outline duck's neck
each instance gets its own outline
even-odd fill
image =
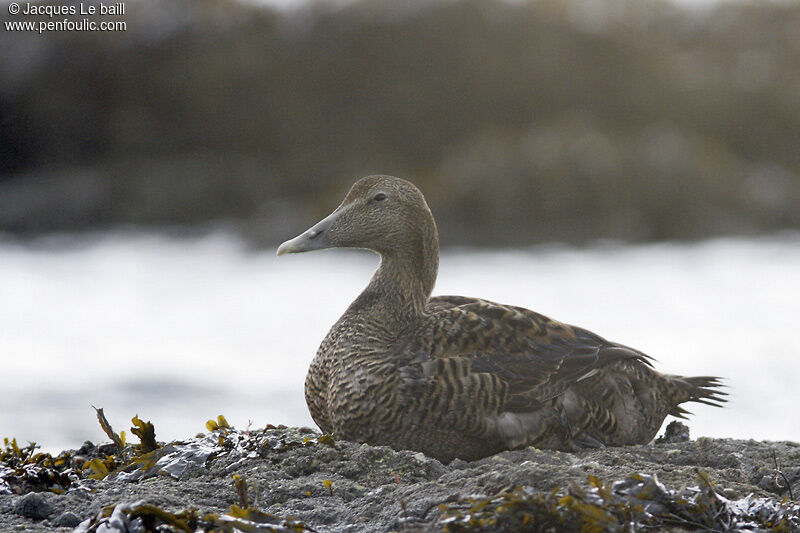
[[[439,254],[437,234],[434,230],[416,238],[412,242],[399,244],[396,248],[381,253],[381,263],[368,285],[351,306],[350,311],[367,314],[378,321],[389,331],[402,328],[422,316],[436,281]]]

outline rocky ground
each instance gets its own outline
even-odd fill
[[[409,530],[436,531],[490,530],[500,524],[514,528],[564,524],[591,525],[611,531],[629,522],[682,530],[757,526],[767,530],[794,531],[800,529],[800,443],[700,438],[690,442],[683,426],[674,426],[669,438],[653,444],[568,453],[528,449],[506,452],[474,462],[455,461],[447,465],[418,453],[333,440],[303,428],[277,428],[244,432],[222,426],[203,435],[148,451],[125,445],[122,452],[112,443],[101,449],[89,445],[49,461],[6,445],[5,457],[0,464],[0,531],[100,531],[141,531],[170,523],[162,531],[226,530],[331,532]]]

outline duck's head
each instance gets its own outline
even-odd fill
[[[435,222],[422,193],[411,182],[391,176],[376,175],[362,178],[353,185],[341,204],[328,216],[300,235],[279,245],[277,255],[338,247],[369,249],[376,252],[385,258],[406,251],[412,254],[417,251],[426,255],[434,254],[438,261],[438,246]]]

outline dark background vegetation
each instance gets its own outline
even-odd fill
[[[0,31],[0,231],[24,235],[125,225],[190,226],[225,220],[259,242],[273,244],[301,230],[332,209],[355,178],[372,173],[389,173],[413,179],[426,194],[448,243],[515,245],[544,241],[691,239],[724,234],[750,234],[800,226],[800,4],[721,4],[709,9],[685,9],[665,2],[548,0],[518,3],[481,0],[418,3],[366,2],[340,7],[313,5],[288,12],[218,0],[126,1],[126,33],[49,32],[43,35]],[[0,18],[10,20],[4,4]]]

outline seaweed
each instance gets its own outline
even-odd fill
[[[251,501],[248,492],[248,486],[246,478],[235,474],[233,477],[234,483],[234,487],[236,491],[239,504],[240,507],[247,508],[251,505]]]
[[[297,438],[286,432],[284,427],[268,426],[261,430],[240,431],[229,424],[222,414],[215,419],[205,422],[209,433],[192,438],[160,445],[155,441],[155,431],[151,422],[144,422],[136,416],[131,420],[134,425],[130,430],[140,438],[141,443],[134,447],[127,445],[118,453],[95,459],[89,462],[86,467],[91,469],[90,477],[102,479],[110,475],[114,480],[135,481],[161,474],[167,474],[179,480],[189,469],[206,466],[216,458],[231,455],[243,460],[284,452],[294,448],[323,445],[335,447],[335,440],[329,435]],[[116,435],[99,408],[98,417],[105,432],[110,435]]]
[[[110,424],[104,414],[103,408],[98,408],[91,406],[95,409],[98,421],[100,423],[101,427],[108,437],[112,439],[112,441],[120,450],[124,449],[126,437],[124,430],[118,435],[114,432]]]
[[[139,437],[140,443],[136,448],[137,452],[141,454],[145,454],[156,450],[159,446],[156,441],[155,436],[155,432],[153,424],[149,422],[144,422],[138,418],[138,414],[133,417],[132,422],[135,426],[131,428],[132,433]]]
[[[15,439],[5,438],[0,454],[0,494],[21,494],[45,491],[62,492],[80,486],[80,481],[86,479],[102,480],[110,476],[115,479],[134,481],[163,473],[179,479],[190,467],[203,466],[215,458],[227,454],[237,454],[243,458],[264,457],[296,448],[318,445],[335,446],[334,438],[329,435],[321,435],[314,437],[296,437],[284,431],[285,427],[267,425],[263,430],[242,432],[230,426],[224,416],[219,415],[216,420],[210,420],[205,424],[210,433],[182,441],[160,444],[156,440],[154,424],[133,416],[131,432],[139,438],[139,444],[134,445],[126,442],[125,432],[116,433],[101,408],[95,408],[98,421],[103,431],[113,442],[97,446],[87,441],[80,449],[62,452],[57,456],[37,451],[39,446],[32,442],[21,447]]]
[[[788,490],[790,500],[794,500],[794,496],[792,488],[791,482],[787,476],[783,471],[778,461],[776,452],[772,448],[772,456],[774,464],[774,475],[773,479],[776,486],[779,490],[784,488]],[[782,487],[778,479],[782,479],[785,484],[785,487]]]
[[[206,423],[206,427],[210,432],[216,431],[220,429],[232,429],[223,415],[218,415],[217,420],[208,420]]]
[[[186,509],[176,512],[171,512],[144,501],[138,501],[131,503],[123,503],[106,507],[94,517],[82,523],[76,528],[75,533],[93,533],[99,531],[154,531],[175,533],[179,532],[230,533],[235,531],[254,532],[297,533],[314,530],[291,517],[282,518],[251,507],[245,508],[234,505],[225,514],[209,513],[201,514],[197,509]]]
[[[80,472],[76,465],[79,461],[79,452],[83,450],[63,452],[55,457],[48,453],[37,452],[39,446],[32,442],[25,446],[20,447],[15,439],[3,438],[4,446],[0,453],[0,494],[24,494],[30,492],[52,491],[57,493],[64,492],[80,479]]]
[[[689,530],[724,531],[753,529],[780,533],[800,530],[800,505],[785,500],[781,502],[751,495],[737,500],[730,500],[718,493],[709,477],[704,472],[697,472],[697,486],[674,491],[667,490],[658,480],[655,474],[635,474],[609,485],[594,476],[588,476],[588,489],[574,484],[566,488],[547,493],[539,493],[529,487],[518,486],[506,488],[486,498],[463,498],[455,503],[440,505],[440,527],[449,532],[518,531],[542,532],[567,530],[588,533],[610,532],[671,527]]]
[[[100,480],[117,471],[126,469],[133,465],[149,465],[151,454],[160,447],[155,439],[155,431],[152,423],[143,421],[136,415],[131,419],[132,425],[131,432],[139,438],[140,443],[134,446],[126,443],[125,432],[115,433],[105,416],[102,408],[95,408],[98,420],[104,432],[114,442],[109,451],[114,452],[95,457],[85,463],[82,470],[89,470],[88,477],[93,479]]]

